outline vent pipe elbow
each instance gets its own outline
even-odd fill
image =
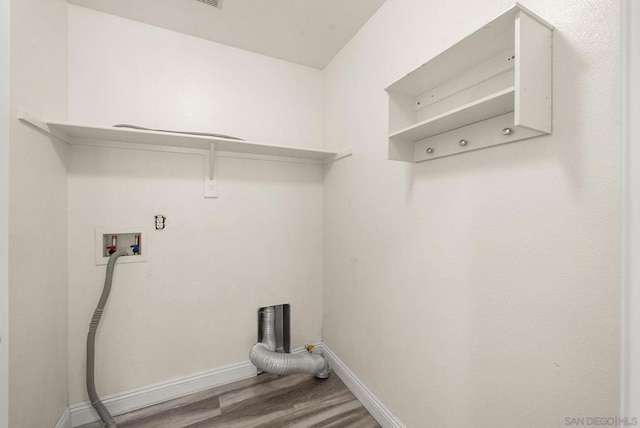
[[[306,373],[313,374],[319,378],[324,378],[328,377],[328,365],[324,357],[318,354],[292,354],[275,352],[276,347],[275,330],[275,307],[267,307],[262,310],[261,314],[262,322],[261,327],[262,341],[254,345],[249,352],[250,361],[259,369],[265,372],[281,375],[297,373]]]

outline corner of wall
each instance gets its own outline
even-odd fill
[[[8,165],[9,149],[8,145],[9,139],[9,0],[0,0],[0,145],[0,428],[8,428],[9,394],[8,388],[9,346],[9,323],[8,261],[8,194],[9,182]]]
[[[53,426],[68,405],[67,346],[67,199],[67,145],[47,137],[17,120],[17,109],[24,108],[47,117],[66,118],[67,107],[67,1],[30,2],[9,0],[9,67],[8,142],[9,187],[8,232],[8,294],[10,346],[9,359],[11,370],[8,375],[10,393],[8,415],[11,426]]]

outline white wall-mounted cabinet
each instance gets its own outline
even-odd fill
[[[517,3],[506,12],[423,65],[386,88],[389,96],[389,159],[413,162],[418,162],[543,135],[550,134],[552,129],[552,39],[553,27],[545,21]]]

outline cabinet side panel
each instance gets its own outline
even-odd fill
[[[415,99],[408,96],[395,93],[389,93],[389,133],[392,133],[415,124],[416,120]]]
[[[533,18],[523,12],[519,12],[515,22],[516,45],[515,50],[515,125],[538,130],[547,133],[551,133],[552,125],[552,30],[543,25]]]

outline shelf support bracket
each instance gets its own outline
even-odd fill
[[[67,136],[58,132],[55,132],[50,129],[46,122],[43,121],[36,116],[21,108],[19,108],[17,112],[17,117],[22,123],[27,123],[43,132],[48,135],[59,139],[67,143],[69,143]]]
[[[216,159],[215,142],[211,141],[210,144],[210,148],[209,153],[204,155],[204,198],[218,198],[217,183],[217,176]]]

